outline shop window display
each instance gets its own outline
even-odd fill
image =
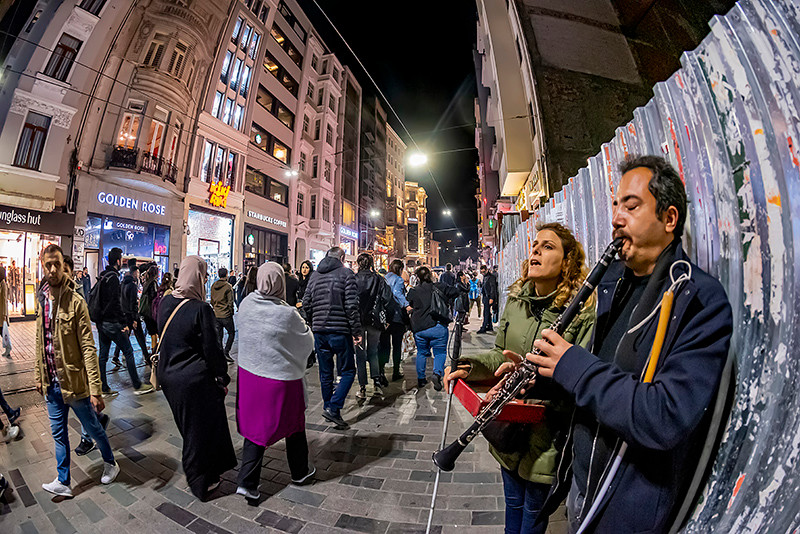
[[[232,245],[233,233],[233,218],[222,215],[218,215],[208,212],[196,210],[189,210],[188,223],[189,232],[187,238],[187,255],[198,255],[204,258],[207,262],[209,277],[206,289],[206,296],[210,295],[210,287],[216,279],[214,275],[221,266],[231,270]]]
[[[41,265],[38,259],[42,250],[50,244],[61,245],[61,237],[22,231],[0,231],[0,263],[5,267],[8,286],[8,312],[12,316],[32,315],[35,311],[36,290],[42,277]]]
[[[112,217],[91,215],[87,219],[84,236],[86,255],[95,254],[97,258],[86,262],[87,266],[91,263],[90,274],[95,278],[97,274],[105,268],[107,256],[112,247],[121,247],[124,256],[131,256],[139,258],[152,258],[159,266],[160,272],[166,272],[170,270],[169,261],[169,247],[170,231],[168,227]]]

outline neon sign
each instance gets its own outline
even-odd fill
[[[212,206],[219,207],[226,207],[228,195],[230,191],[230,186],[224,186],[221,182],[217,182],[210,185],[209,190],[209,202]]]

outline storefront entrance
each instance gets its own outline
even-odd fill
[[[109,251],[115,247],[122,249],[124,257],[133,257],[151,259],[158,264],[160,273],[170,272],[169,253],[170,227],[104,215],[88,214],[84,236],[85,262],[93,282],[97,279],[97,275],[105,268]]]
[[[209,275],[205,294],[210,295],[211,286],[217,278],[217,272],[220,267],[225,267],[230,271],[232,266],[233,224],[233,216],[222,213],[193,208],[189,210],[188,219],[187,255],[198,255],[206,259]]]
[[[36,292],[42,277],[42,269],[39,260],[42,250],[49,245],[71,246],[69,239],[74,230],[74,215],[57,212],[43,212],[21,208],[0,205],[0,263],[6,271],[8,309],[10,317],[15,318],[31,316],[35,313]],[[65,254],[71,253],[66,249]]]
[[[246,224],[244,228],[244,261],[245,271],[252,266],[258,267],[267,261],[271,261],[282,264],[288,261],[288,235],[268,230],[258,227],[252,225]]]

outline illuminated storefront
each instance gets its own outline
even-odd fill
[[[170,234],[170,227],[166,226],[110,216],[90,213],[87,217],[84,234],[84,253],[90,273],[96,273],[103,270],[109,251],[115,247],[122,249],[124,257],[133,257],[143,260],[154,260],[159,266],[160,272],[170,272],[169,256]]]
[[[219,267],[224,267],[230,271],[233,266],[232,261],[234,216],[193,206],[188,210],[188,225],[186,255],[198,255],[206,259],[209,275],[205,294],[210,295],[210,287],[217,278],[216,274]]]
[[[12,317],[32,316],[35,312],[35,293],[43,274],[39,260],[41,251],[50,244],[56,244],[64,247],[68,246],[74,225],[74,215],[54,212],[49,213],[27,209],[0,205],[0,264],[6,269],[8,313]],[[64,254],[70,254],[67,249]]]

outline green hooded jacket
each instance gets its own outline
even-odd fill
[[[540,332],[551,325],[564,309],[553,306],[554,295],[540,297],[535,294],[533,282],[524,284],[516,283],[511,287],[506,305],[499,323],[494,348],[489,352],[476,355],[463,356],[461,361],[470,362],[473,366],[466,381],[482,381],[491,380],[495,371],[507,361],[502,354],[505,349],[523,355],[533,350],[533,342],[540,337]],[[567,427],[572,407],[556,402],[544,402],[547,407],[543,421],[533,424],[528,435],[529,446],[524,453],[502,454],[489,445],[490,452],[504,468],[531,482],[545,484],[553,484],[559,451],[555,442],[556,434]],[[585,347],[589,345],[595,318],[594,307],[586,307],[572,322],[563,336],[566,341]],[[543,309],[538,319],[533,309]]]

